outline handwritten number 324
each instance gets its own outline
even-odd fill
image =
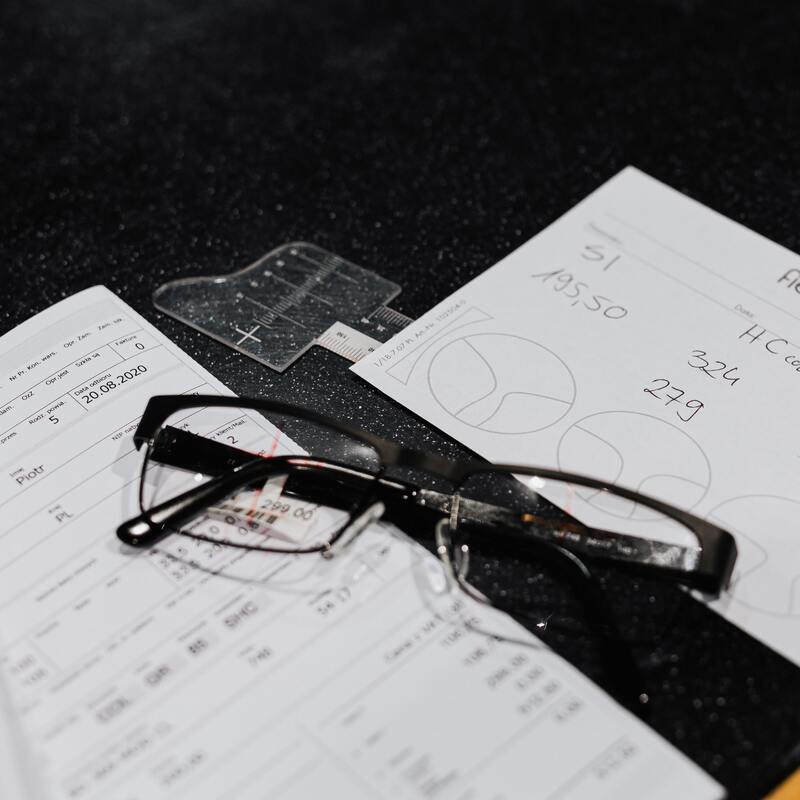
[[[724,362],[717,360],[710,361],[705,358],[707,352],[700,350],[693,350],[690,358],[688,362],[689,366],[700,370],[713,379],[721,378],[730,383],[732,387],[741,379],[740,376],[734,376],[733,373],[737,371],[739,367],[730,367]],[[711,364],[717,365],[712,367]]]

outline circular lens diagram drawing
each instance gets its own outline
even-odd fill
[[[558,463],[561,470],[593,474],[610,483],[666,499],[680,507],[690,510],[702,500],[708,490],[711,474],[709,461],[697,442],[682,429],[656,417],[637,412],[609,411],[590,415],[573,424],[563,435],[558,445]],[[660,518],[656,511],[601,491],[579,489],[576,494],[595,508],[618,518],[640,520],[655,520]]]
[[[708,519],[732,532],[737,540],[738,556],[731,591],[731,599],[749,608],[775,616],[784,617],[800,617],[800,548],[791,541],[800,542],[795,530],[795,524],[787,525],[787,521],[800,519],[800,502],[780,496],[762,495],[748,495],[728,500],[715,507],[708,515]],[[752,535],[757,532],[757,539]]]
[[[528,339],[511,334],[489,333],[475,333],[451,340],[436,353],[428,366],[428,381],[431,394],[443,409],[462,423],[485,432],[501,434],[523,434],[537,432],[558,422],[571,408],[575,398],[575,382],[566,364],[550,350]]]

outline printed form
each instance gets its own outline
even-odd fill
[[[794,422],[800,390],[800,257],[716,213],[634,169],[629,167],[516,251],[460,289],[353,368],[357,374],[489,460],[534,465],[593,475],[672,503],[726,527],[736,538],[740,555],[730,592],[713,605],[725,616],[800,665],[800,551],[796,527],[800,512],[800,435]],[[663,521],[629,503],[613,503],[600,492],[553,493],[541,492],[586,523],[656,539],[674,536]]]
[[[376,525],[338,559],[232,552],[175,536],[148,552],[128,551],[113,535],[117,523],[135,512],[140,457],[130,439],[147,399],[155,393],[228,392],[221,384],[109,291],[96,286],[54,306],[0,339],[0,640],[7,644],[2,667],[28,738],[45,762],[53,797],[140,800],[183,797],[286,800],[314,798],[442,798],[449,800],[536,798],[719,798],[724,791],[691,762],[508,618],[441,589],[437,559],[387,526]],[[475,624],[510,638],[477,634]]]

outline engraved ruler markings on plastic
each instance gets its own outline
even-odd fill
[[[380,342],[365,334],[360,332],[341,322],[335,322],[328,330],[317,339],[316,343],[337,354],[353,362],[357,361],[372,352],[379,346]]]

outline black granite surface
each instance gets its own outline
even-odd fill
[[[414,317],[528,238],[629,162],[791,249],[800,250],[797,50],[800,8],[796,3],[539,1],[435,4],[349,0],[335,4],[302,0],[139,0],[135,2],[5,0],[0,7],[0,333],[64,296],[95,283],[104,282],[235,390],[317,406],[381,433],[448,454],[460,448],[347,373],[345,361],[318,349],[280,376],[158,314],[149,303],[152,290],[167,278],[230,271],[286,240],[307,239],[398,281],[406,288],[394,307]],[[800,670],[693,601],[675,631],[643,661],[653,693],[650,724],[724,784],[733,798],[757,798],[800,763]],[[598,671],[591,654],[565,646],[568,657],[591,675]]]

